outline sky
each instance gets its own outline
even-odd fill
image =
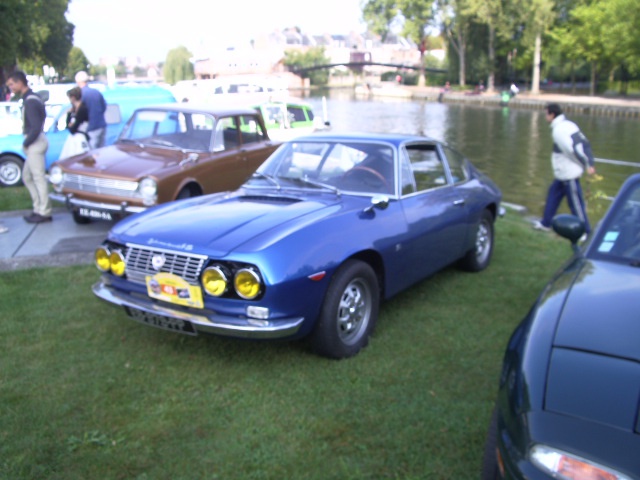
[[[306,0],[70,0],[66,19],[75,25],[74,44],[82,50],[91,63],[98,63],[101,57],[115,57],[138,56],[147,61],[164,61],[168,51],[181,45],[187,47],[195,55],[211,46],[223,48],[248,46],[250,39],[260,34],[295,26],[310,34],[364,32],[361,16],[360,0],[324,0],[313,2]]]

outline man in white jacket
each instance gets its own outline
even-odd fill
[[[572,213],[584,221],[586,228],[586,233],[589,234],[591,230],[586,211],[584,199],[580,183],[580,178],[586,169],[589,175],[595,174],[594,159],[589,141],[582,133],[577,125],[566,118],[558,104],[553,103],[546,105],[546,118],[550,125],[554,144],[551,161],[555,179],[549,187],[544,213],[542,219],[534,223],[534,228],[546,231],[550,230],[551,222],[558,209],[563,198],[566,197]]]

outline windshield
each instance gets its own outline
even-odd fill
[[[616,205],[616,210],[611,212],[606,218],[606,222],[599,231],[598,237],[594,239],[595,252],[597,257],[637,264],[640,260],[640,181],[631,189],[627,190],[626,194]]]
[[[191,113],[157,110],[149,110],[143,109],[135,112],[129,123],[124,128],[119,139],[120,142],[130,142],[147,146],[154,146],[199,151],[210,151],[212,147],[215,128],[215,120],[213,116],[201,113]]]
[[[272,186],[276,183],[284,188],[288,186],[314,189],[325,187],[336,190],[370,194],[378,194],[382,193],[393,194],[395,190],[394,149],[390,146],[382,143],[293,141],[282,145],[259,170],[259,174],[248,185],[257,185]],[[268,182],[265,177],[276,180]]]

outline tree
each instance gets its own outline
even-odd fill
[[[496,50],[495,43],[497,34],[504,36],[508,31],[503,8],[504,4],[503,0],[469,0],[466,6],[465,13],[474,17],[478,22],[487,26],[488,30],[488,48],[489,72],[487,80],[487,89],[490,91],[494,90],[495,82],[496,54]]]
[[[418,84],[420,86],[425,86],[425,75],[424,54],[428,41],[429,29],[433,22],[434,17],[433,6],[433,1],[429,0],[398,0],[401,13],[405,20],[403,30],[403,34],[419,45],[420,51],[420,74]]]
[[[186,47],[180,46],[168,52],[163,72],[165,81],[169,84],[174,85],[179,81],[184,80],[190,80],[195,77],[193,65],[191,62],[192,55]]]
[[[531,91],[532,94],[539,94],[542,41],[543,37],[551,27],[555,16],[554,7],[555,5],[554,0],[516,0],[519,4],[525,23],[524,38],[529,44],[533,43],[534,48],[533,53],[533,61]]]
[[[4,72],[13,70],[19,63],[25,71],[41,74],[43,64],[54,66],[58,71],[63,71],[66,66],[68,55],[73,43],[73,37],[74,25],[68,22],[65,16],[68,6],[69,0],[52,0],[42,1],[22,0],[3,0],[0,4],[0,66],[0,81],[4,82]]]
[[[468,7],[467,0],[436,0],[438,12],[438,18],[440,29],[442,30],[457,54],[459,58],[459,83],[462,87],[466,85],[466,62],[467,46],[469,39],[469,32],[471,21],[468,11]]]
[[[80,48],[74,46],[71,49],[68,56],[67,65],[63,73],[68,78],[73,78],[76,73],[80,71],[85,71],[89,72],[91,68],[91,65],[84,53]]]
[[[297,50],[286,50],[283,64],[293,70],[297,70],[316,66],[325,65],[330,63],[330,59],[325,56],[325,51],[323,47],[313,47],[304,52]],[[311,85],[319,86],[327,84],[329,73],[327,69],[317,69],[308,71],[300,74],[303,78],[309,78]]]
[[[394,24],[398,18],[399,12],[397,4],[397,0],[368,0],[363,7],[363,17],[370,31],[381,36],[383,43],[392,29]]]

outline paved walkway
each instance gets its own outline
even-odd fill
[[[70,213],[65,209],[53,209],[53,221],[40,224],[29,224],[23,219],[23,215],[31,213],[27,211],[0,212],[0,222],[9,228],[8,232],[0,234],[0,271],[12,270],[44,266],[61,266],[73,264],[87,264],[93,262],[93,253],[97,245],[105,239],[108,231],[114,223],[110,222],[94,222],[84,225],[79,225],[75,223]]]

